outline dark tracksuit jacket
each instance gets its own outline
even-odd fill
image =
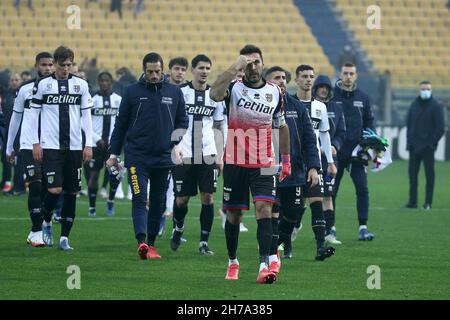
[[[307,108],[297,100],[288,94],[286,94],[285,97],[285,106],[284,104],[286,122],[289,128],[290,138],[291,173],[291,175],[281,182],[277,182],[277,188],[304,186],[306,183],[307,172],[312,168],[316,168],[319,172],[320,168],[320,160],[317,151],[316,140],[316,136],[313,130]]]
[[[109,150],[111,154],[120,155],[124,143],[125,165],[128,170],[128,178],[133,193],[132,208],[133,221],[136,237],[142,240],[142,236],[146,234],[156,237],[159,229],[159,225],[165,202],[164,200],[169,170],[175,165],[172,161],[171,152],[174,145],[178,141],[172,141],[172,133],[175,129],[188,129],[188,118],[185,111],[185,102],[181,89],[177,86],[164,82],[153,84],[147,82],[142,75],[139,82],[127,87],[123,96],[111,138]],[[146,207],[148,179],[151,184],[150,200],[151,204],[148,219]],[[178,138],[181,138],[183,133],[179,133]]]
[[[334,96],[332,100],[337,106],[342,108],[345,120],[346,128],[346,135],[343,143],[338,153],[338,173],[336,179],[336,197],[339,189],[340,182],[344,173],[345,169],[348,169],[356,190],[357,200],[357,208],[359,223],[361,225],[365,225],[368,219],[369,199],[366,168],[362,165],[351,162],[351,155],[353,150],[358,144],[362,136],[363,129],[370,128],[375,131],[374,118],[371,108],[369,97],[362,91],[355,86],[352,91],[346,91],[342,89],[341,81],[338,81],[334,89]]]
[[[417,206],[418,173],[423,159],[425,169],[426,183],[426,192],[425,203],[431,205],[433,197],[435,173],[434,170],[434,154],[440,139],[445,131],[444,115],[442,106],[432,97],[425,101],[418,96],[412,104],[408,113],[407,122],[407,148],[410,152],[409,157],[409,179],[410,183],[409,198],[409,203]]]

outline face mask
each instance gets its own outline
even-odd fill
[[[421,89],[420,94],[421,99],[426,100],[430,99],[431,97],[431,90],[422,90]]]

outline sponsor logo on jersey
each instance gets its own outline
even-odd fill
[[[215,110],[215,108],[208,106],[200,106],[190,105],[186,105],[186,113],[189,115],[197,115],[208,116],[212,116]]]
[[[243,98],[240,98],[237,103],[237,106],[252,110],[258,112],[269,114],[273,114],[275,107],[268,106],[263,103],[258,103],[254,101],[249,101]]]
[[[260,97],[259,93],[255,93],[254,95],[254,99],[259,100],[260,98]]]
[[[67,90],[66,86],[61,86],[60,91],[63,92],[67,91]]]
[[[198,96],[197,99],[198,102],[203,102],[203,97],[202,96]]]
[[[97,116],[117,116],[118,112],[118,109],[116,108],[94,108],[96,109],[92,109],[92,115]]]
[[[63,94],[47,94],[49,95],[44,95],[43,98],[44,104],[50,105],[55,104],[67,104],[80,105],[81,103],[81,95]],[[61,91],[63,91],[62,88]]]

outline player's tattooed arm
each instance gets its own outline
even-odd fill
[[[227,70],[218,77],[214,83],[211,88],[210,94],[210,98],[216,102],[223,101],[227,95],[227,90],[230,84],[236,77],[241,70],[244,70],[249,63],[253,62],[253,60],[243,55],[242,54],[234,64]]]

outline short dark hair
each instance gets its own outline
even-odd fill
[[[97,81],[99,81],[101,77],[105,75],[105,76],[109,77],[112,82],[113,78],[113,77],[111,73],[107,71],[102,71],[104,72],[100,72],[97,77]]]
[[[57,62],[64,61],[68,59],[70,59],[73,63],[74,59],[74,52],[69,48],[65,46],[59,46],[55,51],[53,55],[55,61]]]
[[[26,76],[31,76],[31,75],[30,71],[26,70],[24,72],[23,70],[20,74],[21,77]]]
[[[428,80],[424,80],[420,82],[420,85],[428,84],[431,85],[431,82]]]
[[[312,66],[304,64],[299,65],[296,69],[296,75],[297,77],[299,73],[307,70],[311,70],[314,71],[314,68]]]
[[[244,55],[248,54],[257,53],[260,55],[262,60],[263,60],[263,57],[262,52],[260,48],[255,46],[251,44],[246,44],[240,51],[240,55]]]
[[[343,64],[342,67],[355,67],[356,69],[356,65],[354,63],[350,62],[347,62]]]
[[[210,58],[203,54],[199,54],[192,59],[191,63],[191,67],[194,68],[197,66],[199,62],[206,62],[210,64],[212,67],[212,60],[211,62]]]
[[[178,65],[182,66],[187,68],[188,66],[188,60],[184,57],[183,57],[179,56],[181,57],[176,57],[170,60],[169,63],[169,69],[172,69],[173,66]]]
[[[47,52],[41,52],[37,54],[35,58],[35,62],[36,64],[42,59],[53,59],[53,57],[51,53]]]
[[[145,69],[147,63],[155,63],[160,62],[162,70],[164,66],[163,61],[163,60],[160,54],[153,52],[149,53],[143,58],[143,68]]]
[[[275,66],[271,67],[265,71],[264,77],[267,78],[271,73],[278,72],[283,72],[287,73],[286,72],[282,67],[278,66]]]

